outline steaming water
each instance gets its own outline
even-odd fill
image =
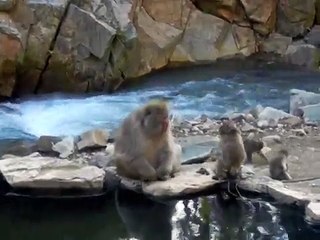
[[[316,73],[290,70],[270,70],[266,68],[233,72],[218,72],[207,67],[203,68],[177,70],[164,72],[148,77],[144,85],[111,95],[81,96],[67,96],[57,95],[41,96],[34,99],[24,99],[14,102],[7,102],[0,104],[0,139],[10,139],[33,138],[43,135],[76,135],[93,128],[99,127],[114,129],[127,114],[143,103],[153,98],[161,97],[169,99],[173,113],[188,118],[195,117],[203,113],[213,117],[217,117],[228,112],[245,110],[258,104],[276,107],[288,111],[289,103],[289,88],[299,88],[318,92],[320,85],[317,81],[320,75]]]

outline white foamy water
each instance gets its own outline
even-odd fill
[[[227,112],[244,110],[259,104],[276,107],[287,110],[289,105],[289,88],[313,89],[320,84],[312,83],[308,85],[304,82],[291,80],[296,73],[282,73],[281,79],[275,72],[263,74],[257,75],[251,73],[239,75],[235,74],[230,78],[217,78],[206,79],[202,81],[172,82],[156,86],[142,87],[137,90],[132,90],[111,95],[103,95],[77,98],[49,96],[31,100],[21,101],[17,103],[0,103],[0,139],[34,138],[43,135],[76,135],[93,128],[102,127],[111,130],[117,127],[125,116],[140,105],[153,98],[164,98],[169,101],[173,113],[188,118],[195,117],[201,114],[217,117]]]

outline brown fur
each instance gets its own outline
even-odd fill
[[[243,141],[246,153],[246,159],[245,163],[250,164],[252,164],[252,154],[255,153],[260,153],[261,155],[261,150],[264,146],[263,142],[258,140],[250,139],[246,139]]]
[[[161,101],[153,101],[131,113],[124,121],[115,139],[115,157],[117,172],[121,175],[129,178],[150,181],[167,179],[180,169],[181,149],[180,145],[175,144],[170,128],[170,123],[168,119],[169,115],[168,107],[166,103]],[[164,132],[163,130],[164,119],[168,120],[167,122],[167,128]]]
[[[232,120],[228,120],[223,122],[221,127],[219,129],[220,141],[220,145],[222,152],[222,159],[218,159],[217,164],[216,173],[218,178],[225,178],[229,176],[233,177],[237,177],[240,173],[242,164],[246,158],[246,154],[242,138],[239,130],[236,126]]]
[[[276,156],[272,157],[269,161],[269,169],[270,177],[276,180],[290,180],[292,179],[288,172],[288,165],[286,160],[288,156],[288,151],[284,149],[280,149],[279,151],[278,149]]]

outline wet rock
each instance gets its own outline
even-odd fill
[[[16,0],[0,0],[0,11],[9,11],[13,9],[16,3]]]
[[[306,35],[305,40],[306,43],[309,44],[313,45],[318,48],[320,47],[320,25],[317,25],[313,27],[310,32]]]
[[[57,158],[30,156],[19,157],[5,159],[0,162],[0,171],[9,184],[14,188],[24,188],[36,190],[46,189],[51,190],[81,189],[81,190],[93,192],[95,191],[100,192],[103,188],[105,173],[103,170],[93,166],[80,165],[70,161]]]
[[[294,204],[298,206],[305,206],[310,200],[311,196],[300,191],[296,191],[291,189],[286,188],[282,182],[273,180],[271,178],[264,176],[258,177],[247,180],[241,181],[238,186],[242,189],[256,192],[257,193],[266,193],[273,197],[277,201],[281,203],[290,205]]]
[[[90,157],[88,161],[89,165],[91,165],[104,169],[107,167],[113,166],[114,165],[112,155],[107,155],[104,153],[97,153]]]
[[[287,36],[294,37],[305,34],[308,28],[312,27],[315,17],[315,1],[313,0],[308,1],[292,0],[279,0],[277,11],[276,31],[282,34]]]
[[[307,220],[313,224],[319,224],[320,222],[320,202],[312,202],[308,204],[306,210],[306,216]]]
[[[318,68],[319,62],[319,50],[315,47],[309,44],[305,44],[301,43],[303,44],[293,44],[289,45],[286,52],[284,57],[285,59],[288,63],[300,66],[306,67],[310,69],[313,69]]]
[[[27,141],[23,141],[17,140],[19,141],[15,141],[12,143],[8,144],[4,152],[5,155],[26,156],[32,154],[32,153],[37,151],[37,145],[33,142]]]
[[[288,47],[292,42],[292,38],[287,36],[284,36],[278,33],[273,33],[269,35],[267,39],[262,42],[260,46],[260,51],[262,52],[279,54],[280,55],[284,55],[286,52]]]
[[[63,140],[56,143],[52,146],[53,151],[58,152],[61,159],[62,158],[66,158],[73,154],[75,151],[75,149],[74,138],[70,136],[71,137],[66,137],[62,139]]]
[[[36,143],[37,147],[37,151],[45,153],[48,153],[53,152],[53,148],[52,150],[53,145],[63,140],[61,139],[63,138],[52,136],[47,136],[43,135],[45,136],[40,136]]]
[[[94,148],[103,147],[107,146],[107,142],[108,138],[109,135],[107,131],[103,129],[93,129],[95,130],[91,130],[84,133],[80,136],[81,139],[77,144],[78,149],[81,150],[88,148]]]
[[[12,95],[13,91],[16,81],[16,67],[19,55],[22,54],[23,49],[21,41],[21,35],[17,28],[15,23],[14,23],[9,15],[3,12],[0,17],[0,77],[0,96],[5,97],[9,97]]]
[[[175,177],[169,179],[165,181],[158,181],[147,183],[142,183],[139,181],[135,181],[125,178],[121,178],[121,185],[128,189],[135,191],[142,191],[144,194],[153,196],[154,197],[178,197],[186,196],[190,194],[200,193],[210,188],[219,182],[212,179],[213,174],[212,170],[216,163],[204,163],[202,164],[183,165],[180,172],[176,173]],[[196,172],[203,168],[209,175]]]

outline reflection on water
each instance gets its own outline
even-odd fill
[[[296,88],[314,91],[318,91],[320,73],[279,69],[258,69],[237,71],[219,72],[215,68],[206,67],[167,71],[147,77],[145,84],[110,95],[88,96],[65,96],[59,95],[39,96],[35,99],[27,99],[16,102],[6,102],[0,104],[0,139],[33,138],[42,135],[76,135],[93,128],[102,127],[113,130],[128,113],[150,99],[160,97],[169,99],[173,113],[186,117],[195,117],[204,113],[215,118],[227,112],[243,111],[259,104],[289,110],[289,92],[290,88]]]
[[[0,205],[0,222],[2,239],[11,240],[102,240],[125,239],[158,240],[207,240],[228,240],[233,239],[238,240],[265,240],[269,239],[290,240],[298,240],[303,239],[314,240],[319,239],[320,231],[307,225],[302,216],[291,208],[276,207],[269,203],[258,199],[248,200],[222,200],[221,196],[207,196],[188,200],[155,202],[147,199],[142,196],[124,191],[119,191],[115,196],[98,203],[94,202],[67,203],[47,202],[43,203],[31,201],[2,201]]]

